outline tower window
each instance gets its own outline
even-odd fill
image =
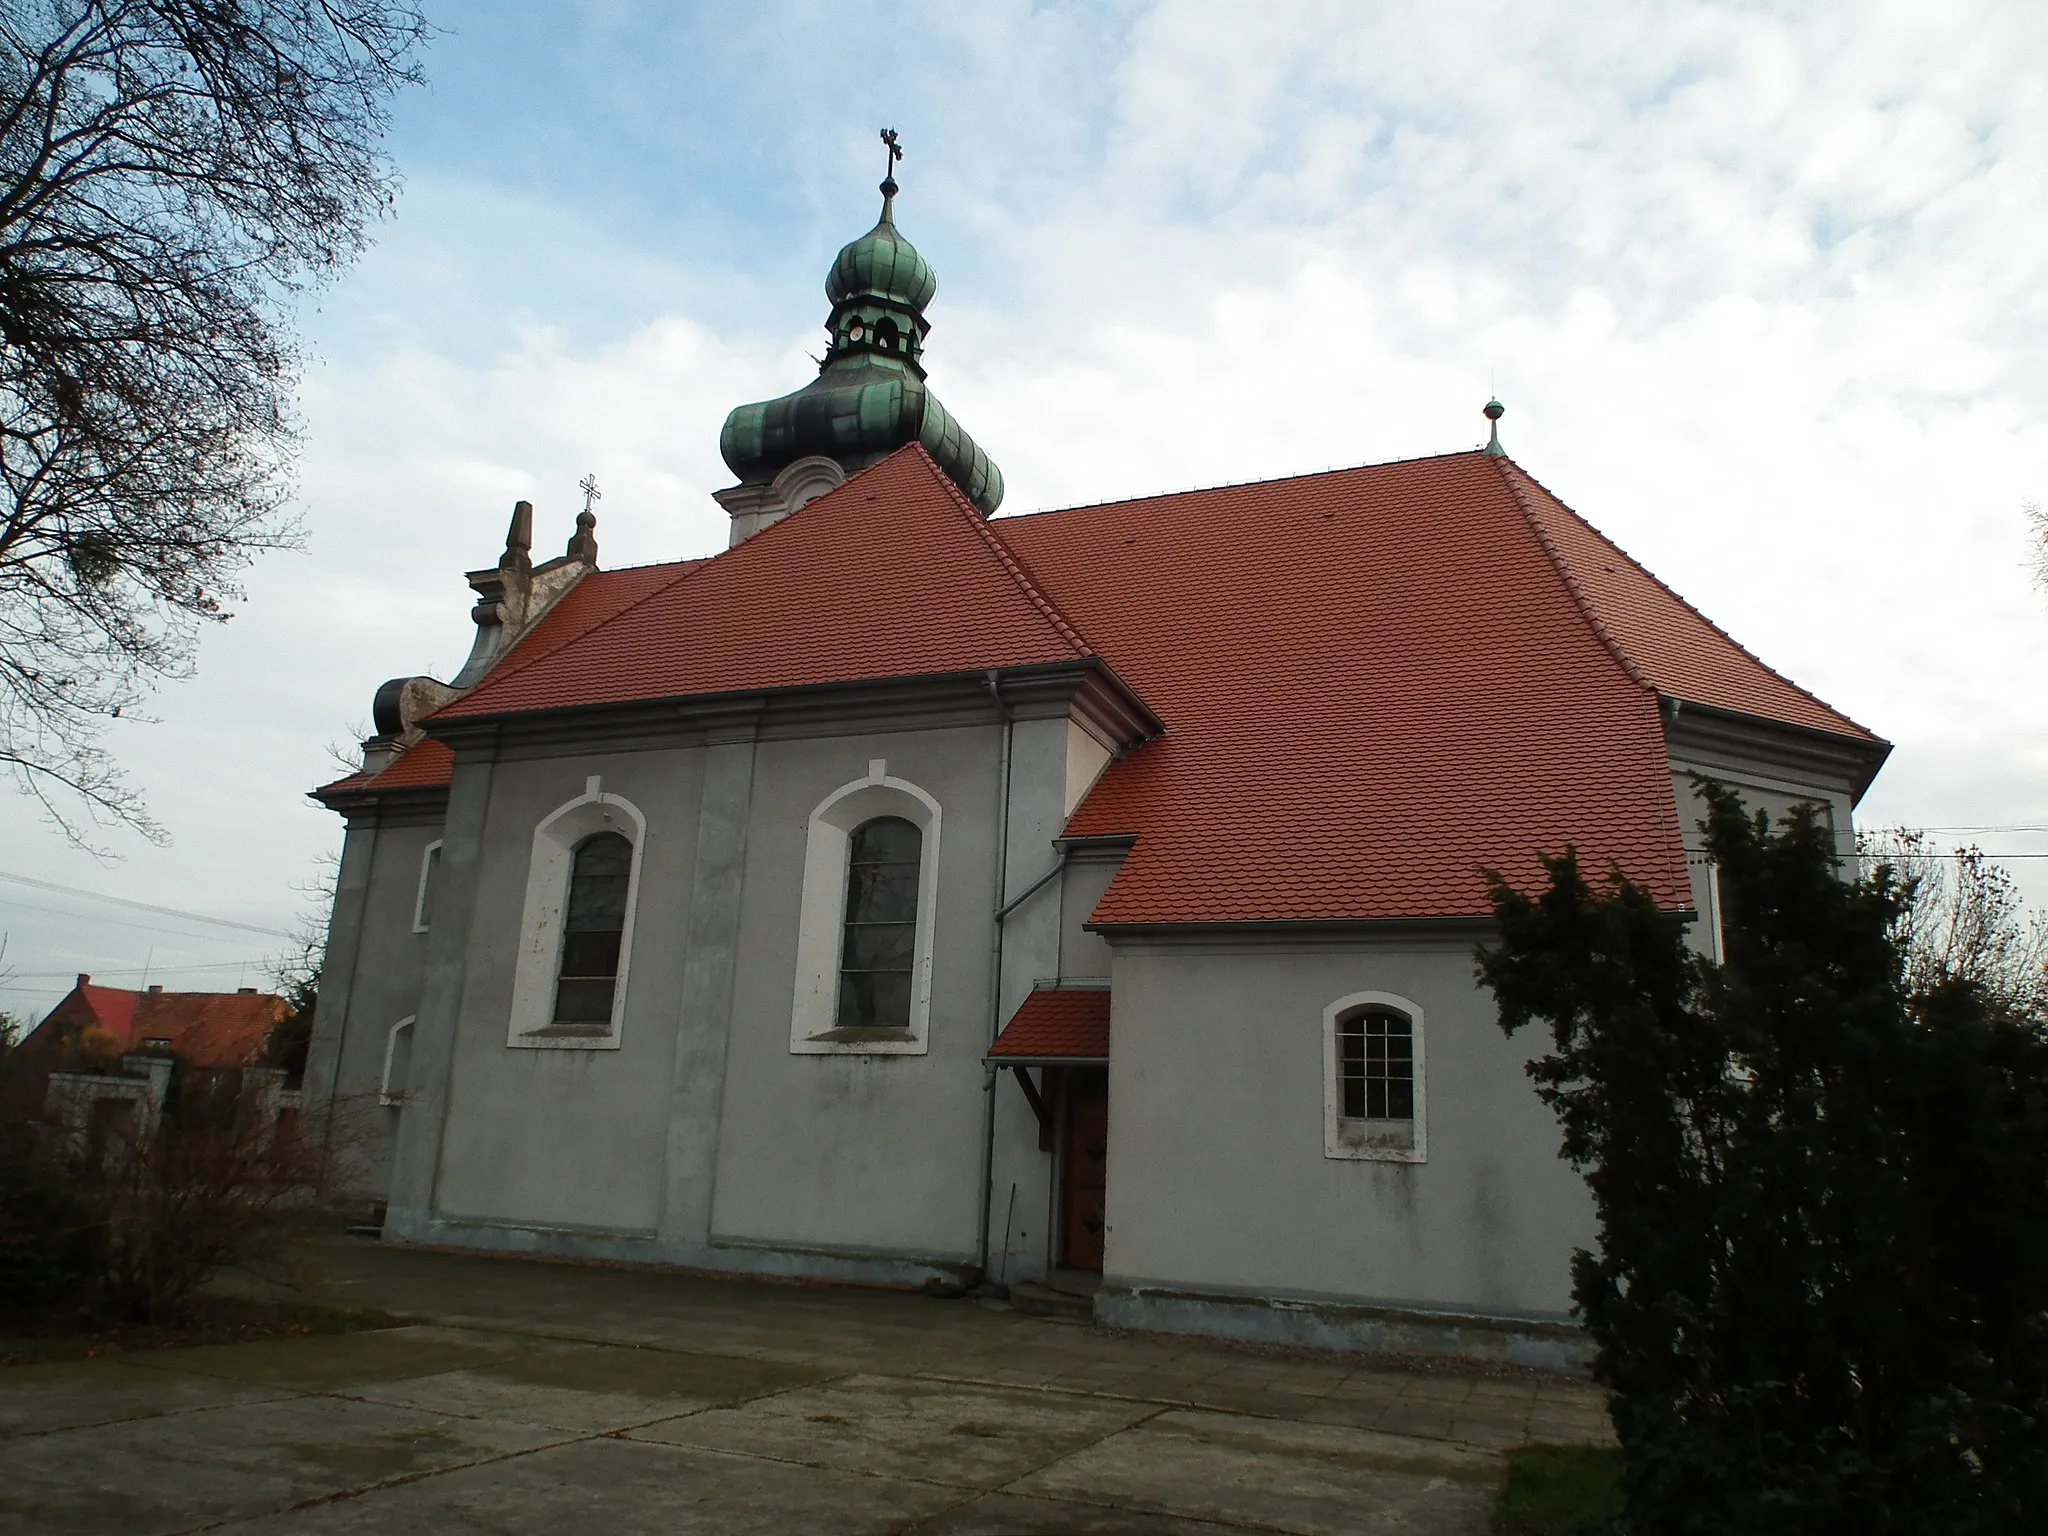
[[[877,325],[875,331],[876,342],[883,349],[889,351],[897,351],[899,340],[899,331],[893,321],[885,317]]]
[[[552,1023],[556,1025],[608,1027],[611,1022],[633,855],[632,843],[614,831],[586,837],[574,851]]]
[[[848,880],[836,1023],[838,1028],[909,1030],[922,837],[918,826],[900,817],[878,817],[862,823],[849,840]]]

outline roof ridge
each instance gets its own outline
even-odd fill
[[[949,496],[957,512],[965,518],[1016,585],[1079,656],[1094,656],[1099,654],[1037,583],[1027,564],[994,530],[991,519],[985,516],[971,503],[919,441],[905,446],[921,456]]]
[[[1830,713],[1862,735],[1875,739],[1874,734],[1842,710],[1795,681],[1762,658],[1673,588],[1647,566],[1564,501],[1532,474],[1510,459],[1502,459],[1503,473],[1509,467],[1538,490],[1561,511],[1576,521],[1611,548],[1667,596],[1750,661],[1788,688]]]
[[[1661,694],[1611,632],[1556,544],[1535,514],[1523,489],[1508,471],[1516,466],[1503,455],[1491,461],[1522,516],[1588,624],[1632,681],[1654,694]]]
[[[1244,489],[1401,466],[1428,463],[1470,455],[1483,456],[1483,450],[1476,447],[1408,457],[1327,466],[1305,471],[1265,476],[1249,479],[1179,487],[1168,490],[1054,507],[1043,507],[992,518],[991,522],[1020,521],[1218,492]]]

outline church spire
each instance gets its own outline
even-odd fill
[[[896,226],[893,203],[901,191],[892,172],[904,153],[894,128],[880,134],[887,156],[880,217],[872,229],[838,251],[826,278],[828,346],[816,379],[788,396],[738,407],[726,418],[719,451],[740,483],[714,494],[733,516],[733,542],[738,542],[911,441],[920,442],[967,498],[985,514],[993,514],[1003,497],[1001,472],[932,394],[925,382],[924,346],[930,327],[924,312],[937,291],[937,275]]]

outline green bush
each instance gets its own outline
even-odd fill
[[[1725,960],[1715,967],[1687,949],[1678,922],[1616,873],[1596,892],[1570,855],[1548,860],[1549,888],[1532,898],[1493,882],[1503,940],[1478,963],[1508,1032],[1542,1020],[1556,1048],[1529,1069],[1563,1126],[1563,1154],[1586,1175],[1600,1221],[1600,1250],[1575,1255],[1574,1294],[1592,1338],[1624,1455],[1628,1523],[1640,1533],[2001,1533],[2034,1527],[2048,1510],[2048,1050],[2037,992],[2004,996],[1954,967],[1913,984],[1905,938],[1914,892],[1885,869],[1851,879],[1839,868],[1831,833],[1806,806],[1773,829],[1709,784],[1707,842],[1721,874]]]
[[[0,1133],[0,1315],[16,1315],[87,1298],[97,1270],[97,1224],[92,1210],[75,1183],[31,1157],[23,1136]]]

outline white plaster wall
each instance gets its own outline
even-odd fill
[[[456,1039],[435,1208],[444,1217],[650,1233],[659,1220],[685,922],[688,916],[703,759],[696,748],[578,755],[500,763],[495,767],[475,907],[466,949],[466,978]],[[590,775],[601,776],[603,790],[632,800],[647,820],[620,1042],[616,1050],[520,1050],[506,1044],[533,828],[551,811],[582,794]]]
[[[360,1133],[364,1194],[377,1201],[388,1194],[392,1154],[400,1109],[377,1104],[389,1027],[417,1010],[421,993],[428,935],[412,931],[420,865],[424,848],[441,836],[438,826],[403,826],[352,830],[346,836],[344,860],[359,861],[369,889],[343,992],[324,988],[321,1008],[316,1011],[316,1032],[335,1038],[316,1041],[313,1058],[332,1051],[334,1092],[342,1113]],[[325,967],[329,978],[341,974],[333,954]],[[315,1064],[309,1059],[308,1086],[314,1088]]]
[[[980,1060],[986,1048],[998,727],[970,727],[761,742],[757,744],[711,1229],[713,1241],[884,1254],[962,1257],[974,1251],[982,1107]],[[943,819],[927,1054],[913,1056],[797,1055],[789,1047],[807,818],[826,795],[867,774],[873,759],[885,760],[888,777],[911,781],[940,802]]]
[[[1122,862],[1078,852],[1071,856],[1063,875],[1059,976],[1070,979],[1108,979],[1112,973],[1111,949],[1104,939],[1084,927]]]
[[[1509,1041],[1497,1027],[1492,999],[1473,982],[1473,937],[1374,941],[1343,947],[1249,943],[1200,949],[1119,944],[1115,947],[1110,1088],[1107,1276],[1117,1282],[1475,1310],[1496,1315],[1560,1316],[1570,1310],[1569,1254],[1594,1240],[1593,1207],[1582,1180],[1557,1158],[1558,1128],[1523,1074],[1523,1063],[1549,1046],[1538,1034]],[[1413,1000],[1428,1017],[1428,1162],[1415,1164],[1329,1159],[1323,1155],[1323,1009],[1332,999],[1371,989]]]
[[[1704,852],[1706,807],[1693,780],[1697,774],[1732,789],[1751,812],[1764,811],[1775,828],[1795,805],[1805,802],[1819,803],[1834,834],[1838,854],[1846,858],[1855,852],[1852,787],[1844,782],[1828,783],[1763,760],[1709,759],[1673,755],[1672,763],[1674,800],[1685,845],[1693,906],[1701,917],[1690,926],[1687,940],[1704,955],[1719,956],[1711,924],[1716,905],[1711,862]]]

